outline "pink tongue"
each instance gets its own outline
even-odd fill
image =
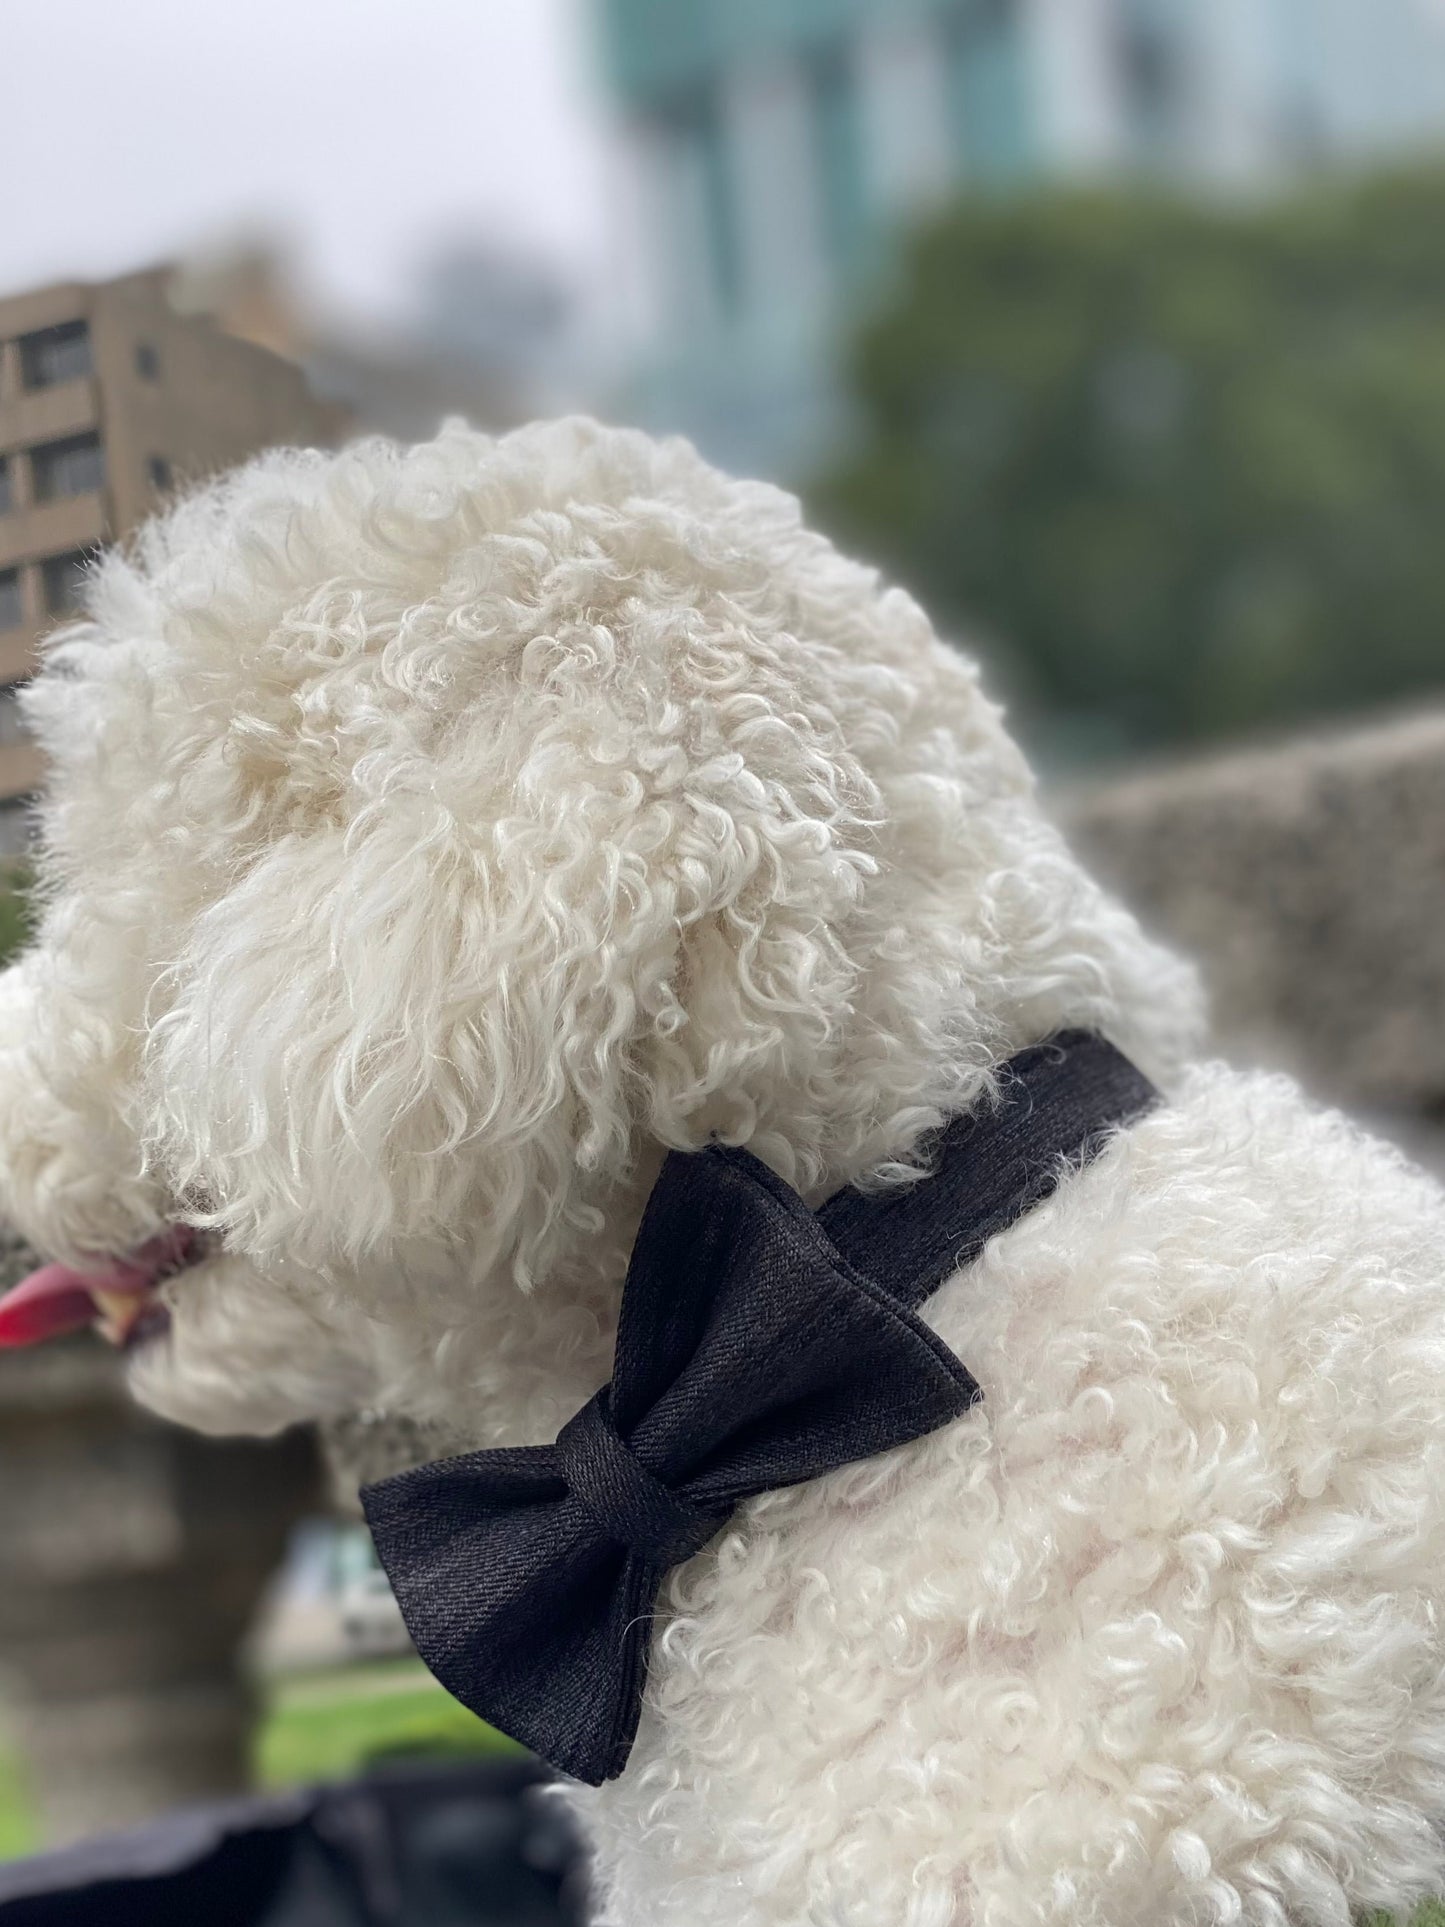
[[[29,1275],[0,1299],[0,1348],[15,1348],[34,1344],[92,1324],[98,1311],[81,1274],[62,1264],[50,1264]]]
[[[84,1273],[62,1263],[51,1263],[34,1272],[0,1298],[0,1349],[23,1347],[88,1326],[95,1320],[98,1308],[92,1295],[96,1291],[119,1295],[138,1295],[150,1291],[162,1276],[186,1261],[195,1235],[188,1227],[175,1227],[150,1240],[127,1259],[115,1260]]]

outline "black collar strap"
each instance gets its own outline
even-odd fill
[[[548,1446],[479,1452],[405,1472],[364,1489],[361,1499],[383,1564],[421,1657],[453,1696],[565,1772],[594,1786],[622,1771],[638,1726],[657,1591],[666,1570],[700,1550],[743,1500],[904,1444],[949,1423],[982,1395],[971,1375],[915,1313],[937,1286],[1095,1154],[1109,1135],[1157,1102],[1155,1087],[1102,1037],[1072,1030],[1018,1055],[1003,1068],[997,1101],[953,1122],[938,1136],[928,1178],[879,1192],[842,1191],[816,1212],[746,1150],[718,1146],[668,1157],[645,1210],[624,1286],[612,1379]]]

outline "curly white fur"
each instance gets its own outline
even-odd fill
[[[1006,1055],[1065,1023],[1101,1027],[1165,1084],[1173,1099],[940,1291],[928,1313],[985,1386],[985,1404],[917,1447],[754,1504],[669,1585],[640,1740],[626,1774],[583,1804],[615,1927],[1192,1927],[1234,1921],[1344,1925],[1353,1906],[1405,1906],[1445,1879],[1442,1691],[1441,1197],[1425,1179],[1276,1083],[1183,1067],[1198,1032],[1194,981],[1091,883],[1038,812],[1027,771],[964,659],[939,643],[916,605],[804,529],[789,497],[718,476],[684,446],[570,421],[494,440],[454,426],[431,445],[268,457],[183,503],[98,573],[86,620],[57,641],[28,703],[55,770],[44,812],[46,909],[38,943],[0,985],[0,1200],[37,1243],[72,1260],[137,1243],[176,1214],[212,1228],[225,1250],[169,1286],[174,1329],[136,1354],[133,1383],[154,1407],[205,1429],[260,1429],[368,1404],[439,1424],[475,1444],[544,1440],[605,1379],[627,1246],[664,1147],[742,1141],[815,1198],[850,1180],[905,1181],[921,1134],[982,1095]]]

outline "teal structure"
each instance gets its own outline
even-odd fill
[[[903,209],[878,194],[860,43],[883,18],[891,30],[921,28],[928,36],[935,79],[933,146],[919,200],[964,176],[997,185],[1026,177],[1034,168],[1023,8],[1010,0],[656,0],[606,0],[604,15],[607,73],[663,204],[647,209],[648,247],[658,270],[656,341],[623,404],[651,426],[688,431],[713,457],[739,468],[796,477],[839,435],[843,425],[834,372],[840,318],[865,306],[880,287]],[[770,191],[807,218],[807,261],[790,284],[748,240],[748,227],[769,186],[745,174],[739,90],[763,90],[786,73],[798,122],[791,176],[774,180]],[[667,195],[685,173],[688,192]]]
[[[1430,137],[1445,120],[1445,8],[1432,0],[598,0],[606,76],[626,130],[647,274],[648,344],[619,407],[652,428],[683,430],[723,465],[797,481],[847,434],[847,411],[838,374],[841,343],[886,289],[900,234],[931,205],[957,192],[1006,193],[1040,177],[1132,170],[1226,188],[1248,187],[1320,161],[1362,157]]]

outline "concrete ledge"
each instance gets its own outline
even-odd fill
[[[1065,801],[1063,816],[1084,856],[1157,932],[1200,963],[1210,990],[1219,1038],[1232,1056],[1288,1067],[1334,1102],[1431,1118],[1445,1103],[1445,710],[1434,710],[1360,730],[1214,758],[1132,777]]]

